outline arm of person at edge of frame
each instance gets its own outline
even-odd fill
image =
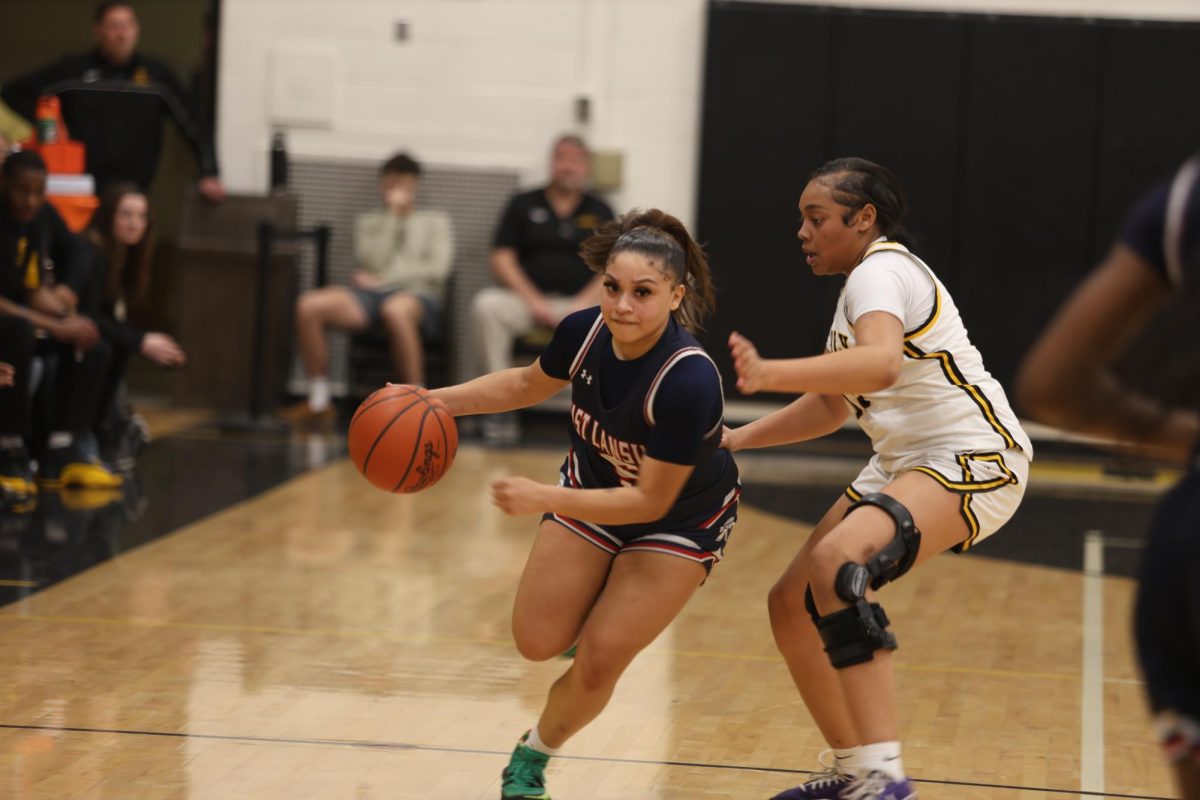
[[[1020,409],[1032,418],[1060,428],[1138,445],[1138,454],[1183,463],[1200,438],[1200,415],[1196,411],[1167,407],[1120,384],[1109,368],[1162,306],[1171,299],[1172,289],[1134,249],[1118,243],[1062,306],[1026,356],[1018,373],[1016,397]]]

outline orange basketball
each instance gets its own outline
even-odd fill
[[[351,459],[362,474],[375,486],[393,493],[413,493],[433,486],[449,469],[457,452],[458,436],[454,418],[441,403],[433,402],[424,388],[408,385],[389,385],[374,392],[362,402],[351,420],[348,432],[348,446]]]

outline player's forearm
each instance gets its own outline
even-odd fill
[[[511,368],[488,374],[461,384],[432,390],[429,394],[443,401],[454,416],[461,416],[505,412],[535,405],[553,394],[560,387],[530,380],[530,370],[539,369],[535,366]]]
[[[603,489],[575,489],[546,485],[542,491],[546,511],[600,525],[619,525],[651,522],[662,518],[672,506],[675,497],[657,497],[635,486]]]
[[[790,393],[809,392],[850,395],[867,394],[888,388],[897,380],[903,356],[883,346],[859,346],[835,352],[829,352],[813,357],[783,360],[767,360],[763,390]]]
[[[849,414],[839,397],[834,400],[842,405],[842,413],[835,413],[826,398],[814,393],[805,395],[785,407],[746,425],[731,431],[732,451],[775,446],[816,439],[838,430]]]

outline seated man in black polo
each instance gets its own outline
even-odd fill
[[[600,278],[592,274],[579,256],[579,246],[600,225],[614,218],[612,209],[600,198],[584,190],[590,173],[590,154],[584,142],[578,136],[564,135],[553,144],[550,165],[550,181],[547,186],[515,195],[509,202],[495,235],[490,264],[501,286],[485,289],[475,297],[472,309],[473,340],[479,375],[508,368],[515,339],[535,327],[552,328],[569,313],[598,304]],[[499,444],[514,443],[518,435],[515,417],[507,415],[484,418],[482,431],[489,442]]]
[[[24,440],[30,433],[32,415],[30,381],[35,353],[54,370],[53,408],[49,410],[49,447],[39,463],[39,482],[50,489],[62,486],[107,488],[119,486],[122,479],[100,463],[92,435],[101,387],[111,354],[93,321],[75,314],[72,292],[55,286],[54,272],[87,269],[86,252],[51,205],[45,202],[46,165],[36,153],[27,151],[11,155],[0,169],[0,340],[0,360],[12,365],[15,386],[0,393],[0,480],[9,494],[32,496],[35,490]],[[46,339],[35,344],[37,332]]]

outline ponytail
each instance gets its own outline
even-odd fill
[[[581,245],[581,255],[586,265],[596,274],[603,274],[614,257],[621,252],[635,252],[660,262],[662,271],[684,286],[686,290],[679,308],[673,312],[678,322],[689,331],[698,333],[715,308],[715,292],[708,263],[701,247],[692,238],[684,225],[677,218],[657,209],[635,210],[607,223]]]

